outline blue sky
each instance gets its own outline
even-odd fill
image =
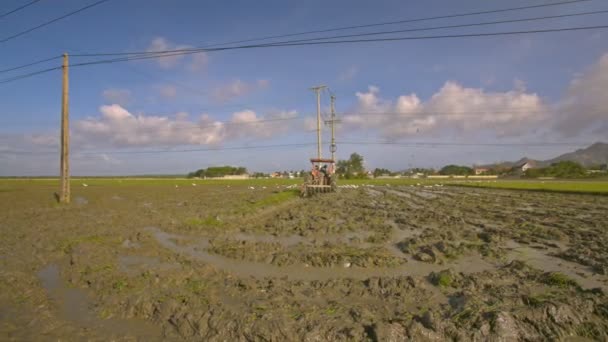
[[[596,90],[608,85],[607,29],[530,35],[257,49],[210,52],[195,56],[74,68],[70,69],[70,107],[74,174],[180,173],[217,164],[243,165],[253,170],[298,169],[307,167],[306,159],[315,154],[315,147],[136,154],[125,151],[235,147],[315,142],[314,127],[315,100],[309,86],[327,84],[337,96],[336,108],[343,120],[338,131],[339,142],[451,142],[489,144],[539,142],[591,143],[607,136],[607,100]],[[310,30],[540,4],[548,1],[369,1],[225,1],[219,2],[113,0],[3,44],[0,70],[62,53],[120,52],[180,48]],[[57,175],[61,77],[59,71],[0,85],[0,175]],[[355,151],[365,155],[367,167],[435,167],[451,163],[469,164],[518,159],[522,156],[545,158],[572,150],[577,146],[430,146],[344,145],[338,145],[340,159]],[[339,34],[427,27],[553,15],[608,9],[600,0],[498,14],[429,21],[332,33]],[[43,1],[0,20],[0,34],[3,38],[88,4],[94,1]],[[608,24],[608,13],[533,22],[399,34],[393,36],[409,36],[511,31]],[[294,117],[298,119],[268,123],[224,125],[226,121],[239,122]],[[19,6],[25,0],[4,0],[0,6],[0,14]],[[2,78],[57,65],[57,61],[5,74]],[[71,64],[91,60],[71,56]],[[323,96],[323,109],[327,112],[328,96]],[[325,143],[330,130],[323,129]]]

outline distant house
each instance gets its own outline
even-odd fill
[[[527,161],[523,163],[515,166],[514,169],[516,171],[526,172],[529,169],[536,168],[536,163],[535,163],[531,161]]]
[[[479,168],[474,168],[474,174],[477,175],[481,175],[490,171],[490,169],[488,168],[477,167]]]
[[[244,174],[240,175],[225,175],[222,177],[220,178],[227,179],[235,180],[240,179],[248,179],[250,178],[249,174]]]

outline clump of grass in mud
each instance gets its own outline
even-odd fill
[[[528,306],[537,308],[542,306],[546,303],[548,302],[552,299],[554,299],[554,294],[550,293],[540,293],[542,294],[529,295],[525,295],[522,297],[522,301]]]
[[[201,280],[197,279],[188,279],[186,282],[185,286],[188,291],[194,293],[192,294],[201,295],[205,292],[206,288],[207,290],[207,285]]]
[[[516,225],[516,231],[522,236],[527,237],[538,238],[548,240],[562,240],[563,236],[561,232],[555,228],[547,227],[537,224],[528,222],[524,222]]]
[[[87,243],[100,244],[108,242],[108,238],[103,236],[95,235],[85,236],[65,239],[59,242],[58,246],[58,250],[62,251],[67,255],[73,251],[74,247],[82,243]]]
[[[449,270],[444,270],[437,273],[434,272],[430,274],[430,279],[433,284],[437,286],[445,288],[450,287],[454,284],[456,280],[453,272]]]
[[[184,223],[187,227],[191,228],[208,227],[219,227],[221,226],[225,223],[216,217],[209,216],[205,218],[191,218],[184,221]]]
[[[453,280],[451,276],[447,274],[442,274],[438,277],[437,282],[437,284],[441,287],[447,287],[451,286]]]
[[[575,332],[576,336],[598,341],[602,339],[602,328],[590,322],[585,322],[575,327]]]
[[[276,192],[259,200],[252,203],[250,207],[257,208],[266,207],[268,206],[277,205],[299,196],[299,190],[286,190],[284,191]]]
[[[552,273],[547,273],[543,275],[542,282],[548,285],[562,288],[566,288],[572,286],[578,287],[578,283],[566,275],[560,272],[550,272]]]
[[[112,288],[115,290],[120,292],[128,287],[128,283],[124,280],[117,280],[112,284]]]
[[[115,268],[114,265],[110,264],[105,264],[101,265],[91,266],[89,265],[85,266],[84,270],[80,271],[82,275],[89,275],[100,272],[109,271],[113,270]]]

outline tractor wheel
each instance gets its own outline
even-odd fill
[[[334,177],[332,177],[330,183],[331,188],[331,192],[337,192],[337,185],[336,181]]]

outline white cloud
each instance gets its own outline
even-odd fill
[[[602,56],[598,62],[593,65],[584,72],[576,76],[571,82],[565,95],[558,105],[558,116],[555,122],[554,129],[563,136],[570,137],[583,134],[596,136],[604,139],[608,134],[608,98],[605,91],[608,87],[608,52]]]
[[[227,124],[227,130],[229,138],[255,137],[256,138],[270,138],[277,135],[286,133],[289,129],[291,127],[289,119],[297,117],[297,112],[293,110],[291,111],[281,111],[268,114],[264,117],[259,117],[253,110],[245,110],[233,113],[232,117],[229,124]],[[261,120],[264,122],[257,122]]]
[[[111,104],[128,105],[132,100],[132,95],[130,90],[124,89],[111,88],[103,91],[102,95],[105,101]]]
[[[213,144],[221,142],[224,137],[223,127],[221,123],[212,121],[207,115],[202,115],[198,122],[194,122],[178,120],[173,120],[167,117],[159,116],[134,115],[118,105],[100,107],[101,118],[89,118],[76,122],[74,126],[74,135],[90,143],[102,144],[106,142],[115,146],[147,146],[191,144],[195,145],[204,144]]]
[[[118,105],[100,107],[101,116],[82,120],[75,122],[73,132],[74,140],[80,142],[80,146],[94,146],[107,145],[120,147],[141,146],[213,145],[219,144],[229,139],[235,139],[251,137],[260,138],[270,138],[286,132],[289,128],[289,121],[283,119],[297,117],[297,111],[283,111],[260,116],[250,109],[233,113],[230,120],[226,122],[216,121],[206,114],[201,115],[196,122],[188,120],[188,114],[184,112],[175,113],[174,118],[167,116],[135,115]]]
[[[169,69],[178,66],[182,60],[190,58],[189,68],[194,71],[199,70],[206,66],[209,57],[203,52],[199,53],[186,55],[180,54],[175,54],[171,55],[170,52],[167,56],[156,58],[155,60],[161,68]],[[193,48],[193,46],[187,45],[181,45],[173,44],[163,37],[155,37],[152,41],[147,49],[147,52],[153,52],[171,50],[177,50]]]
[[[262,79],[255,81],[257,82],[248,83],[238,79],[230,83],[219,87],[214,90],[212,94],[213,99],[219,102],[226,102],[236,98],[244,96],[256,91],[264,89],[269,86],[269,81]]]
[[[344,116],[343,120],[347,126],[359,128],[373,128],[379,130],[381,135],[390,139],[396,139],[409,137],[415,134],[436,134],[440,133],[475,134],[489,131],[499,136],[518,136],[528,132],[530,125],[537,124],[546,117],[547,108],[539,96],[532,93],[527,93],[524,84],[518,84],[515,90],[504,92],[488,92],[478,88],[467,88],[453,81],[449,81],[427,101],[423,101],[415,94],[403,95],[394,100],[383,99],[379,95],[380,91],[378,87],[370,86],[367,92],[356,92],[357,99],[356,114]]]

